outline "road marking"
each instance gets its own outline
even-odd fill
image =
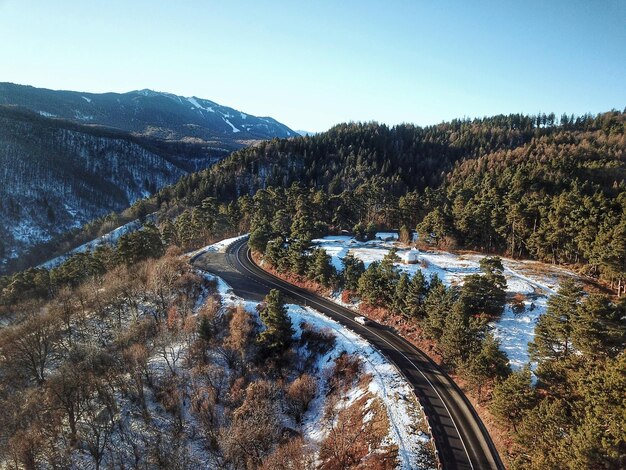
[[[341,312],[334,311],[335,314],[349,321],[362,327],[387,344],[394,350],[402,356],[420,373],[440,399],[450,418],[462,444],[471,468],[474,469],[474,467],[466,445],[457,425],[449,409],[438,390],[418,366],[401,351],[386,339],[371,329],[357,323],[353,319]],[[303,295],[291,289],[280,285],[272,281],[269,281],[276,287],[289,292],[297,296],[304,297]],[[332,308],[324,305],[315,300],[307,299],[320,307],[331,310]],[[236,249],[236,258],[239,259],[239,253],[244,244],[242,241]],[[251,264],[256,265],[252,259],[249,250],[246,253],[246,257]],[[255,273],[241,263],[239,264],[250,273],[254,275]],[[267,273],[268,276],[274,276],[268,273]],[[229,248],[232,249],[232,244]]]

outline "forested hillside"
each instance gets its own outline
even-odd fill
[[[620,292],[624,291],[626,263],[626,115],[617,111],[593,117],[562,117],[557,124],[553,116],[502,116],[471,121],[461,120],[425,128],[403,125],[391,128],[373,123],[339,125],[320,135],[287,140],[275,140],[240,151],[211,169],[186,177],[157,194],[157,204],[163,208],[196,206],[209,196],[225,204],[243,196],[230,210],[252,213],[266,210],[260,201],[254,210],[249,210],[250,197],[259,189],[269,189],[269,199],[295,183],[304,189],[319,192],[314,200],[318,207],[302,209],[318,215],[329,230],[351,229],[357,224],[391,228],[417,228],[423,237],[439,246],[468,248],[559,263],[575,263],[586,268],[590,275],[600,276]],[[286,204],[296,204],[295,196]]]
[[[196,145],[163,142],[138,138],[122,132],[83,126],[42,117],[29,112],[7,107],[0,107],[0,164],[3,170],[0,174],[0,218],[4,221],[0,226],[0,263],[4,260],[22,255],[27,248],[78,227],[106,214],[123,210],[139,199],[152,195],[163,186],[173,183],[188,172],[203,168],[225,156],[227,152]]]
[[[297,134],[271,117],[258,117],[197,97],[184,97],[165,92],[160,92],[146,89],[122,93],[89,93],[74,91],[60,91],[0,82],[0,105],[11,105],[30,110],[43,116],[63,119],[82,124],[105,126],[147,137],[165,140],[195,142],[232,151],[246,145],[247,141],[268,139],[274,137],[287,138]]]

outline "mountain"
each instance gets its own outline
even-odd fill
[[[297,135],[294,131],[270,117],[257,117],[214,102],[196,97],[185,97],[146,89],[124,93],[109,93],[99,94],[70,91],[58,91],[8,83],[0,83],[0,104],[20,106],[50,118],[59,118],[86,125],[97,125],[119,129],[138,135],[168,140],[204,143],[233,150],[247,145],[250,141],[271,139],[275,137],[288,138]]]
[[[153,139],[139,138],[123,132],[91,127],[43,117],[28,111],[0,106],[0,218],[3,222],[0,226],[0,256],[15,257],[32,244],[48,240],[52,237],[112,211],[121,211],[140,198],[150,195],[166,184],[171,184],[190,171],[211,164],[226,156],[226,152],[189,144],[161,142]]]
[[[183,175],[206,168],[235,150],[256,142],[277,137],[288,138],[297,134],[286,126],[269,117],[257,117],[199,98],[184,98],[172,94],[143,90],[120,94],[113,93],[97,94],[68,91],[56,91],[0,82],[0,220],[0,271],[9,259],[22,256],[29,247],[46,241],[113,211],[122,211],[139,199],[153,194],[163,186],[174,183]]]

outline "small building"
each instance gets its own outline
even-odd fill
[[[403,252],[399,252],[398,255],[403,263],[408,264],[417,264],[419,261],[419,250],[415,249],[411,249]]]

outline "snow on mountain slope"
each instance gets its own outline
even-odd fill
[[[83,253],[96,250],[99,246],[110,245],[115,245],[121,236],[136,231],[140,230],[143,224],[140,220],[133,220],[95,239],[81,245],[60,256],[56,257],[38,265],[37,267],[48,269],[52,269],[60,265],[71,256],[78,253]],[[147,222],[153,222],[156,218],[156,213],[146,215],[145,220]]]
[[[152,194],[165,185],[174,183],[181,177],[196,168],[196,164],[207,166],[225,156],[225,152],[214,153],[204,149],[194,149],[187,145],[146,142],[127,134],[82,126],[41,117],[29,112],[0,107],[0,215],[0,265],[9,258],[18,257],[34,244],[43,242],[113,211],[121,211],[139,199]]]
[[[290,137],[296,134],[290,128],[272,118],[256,116],[194,96],[184,97],[169,93],[145,89],[121,94],[115,93],[98,94],[69,91],[58,91],[0,82],[0,105],[16,105],[50,117],[56,117],[84,123],[101,125],[139,134],[167,140],[195,140],[213,145],[217,144],[232,150],[243,147],[243,141]]]

